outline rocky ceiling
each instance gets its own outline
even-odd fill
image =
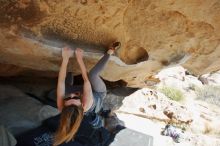
[[[90,69],[102,55],[108,45],[115,40],[120,41],[122,45],[103,72],[102,77],[110,81],[125,80],[128,84],[128,86],[139,87],[152,84],[158,80],[151,77],[161,69],[170,65],[181,64],[193,74],[198,75],[218,70],[220,69],[220,1],[218,0],[117,0],[18,0],[0,0],[0,76],[32,75],[49,76],[56,76],[61,60],[61,47],[66,44],[73,48],[82,47],[85,51],[85,58],[86,66]],[[73,57],[68,69],[79,75],[79,69]]]

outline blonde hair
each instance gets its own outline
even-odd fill
[[[52,145],[57,146],[63,143],[64,142],[68,142],[75,138],[74,137],[77,131],[80,126],[83,116],[83,110],[82,106],[70,105],[72,106],[67,106],[63,108],[61,115],[59,127],[55,135],[54,144]]]

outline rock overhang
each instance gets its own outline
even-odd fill
[[[117,52],[116,57],[113,57],[106,69],[102,74],[103,78],[112,81],[123,80],[129,84],[127,86],[142,87],[159,81],[152,76],[161,69],[170,65],[181,64],[194,74],[199,75],[213,71],[219,70],[220,48],[219,42],[220,38],[219,33],[220,23],[218,15],[220,5],[217,0],[198,2],[174,2],[142,1],[138,2],[134,1],[87,1],[85,4],[80,1],[31,1],[2,1],[1,10],[1,30],[0,40],[1,64],[7,64],[22,68],[48,72],[49,71],[58,72],[61,59],[60,53],[62,45],[67,43],[75,47],[80,46],[85,49],[85,56],[86,64],[89,69],[96,63],[111,42],[116,40],[121,42],[122,46]],[[72,58],[71,65],[77,69],[77,63]],[[78,69],[73,72],[79,74]],[[13,67],[9,72],[14,72]]]

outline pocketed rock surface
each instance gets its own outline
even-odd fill
[[[106,70],[102,73],[102,77],[110,81],[123,80],[127,82],[128,86],[137,87],[141,87],[157,83],[157,80],[151,77],[164,67],[174,64],[181,64],[191,72],[196,75],[200,75],[219,70],[220,41],[220,2],[217,0],[172,1],[148,0],[141,0],[137,1],[133,0],[91,0],[87,1],[77,0],[65,0],[61,1],[55,0],[22,0],[12,1],[0,1],[0,76],[30,75],[33,71],[40,71],[34,75],[49,76],[56,76],[61,60],[61,47],[67,44],[75,48],[80,45],[87,53],[85,57],[86,63],[89,69],[95,64],[110,43],[116,40],[121,42],[121,47],[108,65]],[[79,68],[73,59],[73,66],[69,68]],[[74,73],[79,75],[79,71],[75,69]],[[50,75],[51,71],[56,73]]]

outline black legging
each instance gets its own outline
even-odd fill
[[[106,53],[98,62],[90,71],[89,74],[89,79],[93,90],[97,92],[106,92],[106,86],[104,82],[103,81],[100,76],[100,72],[103,70],[107,63],[110,57],[110,55]]]

